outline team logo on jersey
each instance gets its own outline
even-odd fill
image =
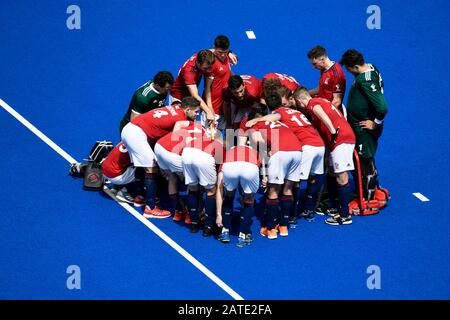
[[[334,164],[335,169],[339,169],[339,165],[336,161]]]
[[[373,84],[370,86],[373,92],[376,92],[377,91],[376,88],[375,84]]]
[[[220,67],[219,71],[222,71],[223,69],[223,67]]]
[[[324,84],[328,85],[329,81],[329,78],[326,78],[324,82]]]

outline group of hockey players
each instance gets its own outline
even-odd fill
[[[374,158],[387,109],[383,93],[383,84],[378,68],[365,62],[362,54],[353,49],[344,52],[341,63],[331,61],[323,47],[317,45],[308,52],[307,57],[312,65],[321,72],[318,88],[307,89],[290,75],[276,72],[268,73],[259,79],[253,75],[236,75],[230,68],[238,62],[237,55],[230,51],[230,40],[221,34],[214,40],[214,48],[201,50],[191,56],[181,67],[176,78],[169,71],[161,71],[136,91],[120,124],[121,142],[113,149],[102,163],[102,173],[111,183],[110,189],[117,199],[143,208],[145,218],[169,218],[187,225],[193,234],[201,230],[205,237],[213,235],[224,244],[230,242],[230,227],[236,221],[238,232],[237,246],[244,247],[252,242],[251,225],[255,215],[255,195],[263,190],[261,201],[265,207],[259,234],[270,239],[288,236],[289,231],[295,228],[299,219],[314,220],[315,214],[327,215],[325,223],[336,226],[352,224],[352,200],[356,192],[350,178],[355,169],[354,160],[355,147],[360,160],[361,179],[354,179],[361,187],[364,199],[385,201],[386,191],[379,187]],[[344,108],[343,100],[346,88],[346,79],[341,64],[355,77]],[[232,220],[236,198],[240,204],[239,218]],[[180,197],[180,186],[186,185],[186,194]],[[199,84],[204,79],[203,93],[199,94]],[[161,202],[163,194],[168,199]]]

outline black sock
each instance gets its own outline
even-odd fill
[[[333,176],[327,175],[326,182],[327,180],[328,198],[329,196],[328,203],[328,208],[338,208],[339,204],[337,203],[336,198],[338,197],[337,186],[336,178]]]
[[[349,216],[349,210],[348,206],[350,201],[351,195],[352,190],[349,183],[346,184],[342,186],[340,184],[338,187],[338,193],[340,206],[339,209],[339,213],[342,218],[345,218]]]
[[[252,217],[254,216],[255,209],[254,208],[254,204],[244,204],[244,206],[241,212],[241,217],[240,232],[246,234],[252,233],[251,232]]]
[[[308,183],[304,205],[304,206],[306,210],[311,210],[311,211],[315,210],[315,208],[320,190],[324,182],[324,175],[322,174],[323,175],[318,175],[314,176],[314,183],[308,182]]]
[[[300,193],[299,194],[300,187],[293,187],[293,191],[292,189],[293,195],[293,204],[292,208],[290,212],[290,217],[295,217],[297,213],[298,209],[300,205],[299,203],[299,199]]]
[[[153,174],[149,173],[147,173],[145,177],[146,198],[146,204],[151,208],[149,209],[154,209],[156,203],[155,202],[156,189],[157,189],[156,181]]]
[[[206,216],[205,222],[205,226],[209,227],[213,227],[215,225],[216,215],[216,197],[215,195],[211,195],[206,197],[205,206],[205,218]]]
[[[268,230],[274,229],[277,223],[278,219],[278,214],[280,210],[279,207],[279,202],[278,198],[276,199],[268,199],[266,200],[267,212],[265,223]]]
[[[198,205],[198,196],[199,192],[195,192],[189,191],[189,193],[187,199],[187,205],[191,220],[194,223],[198,223],[199,218]]]
[[[234,197],[230,197],[226,196],[224,199],[223,205],[222,220],[223,227],[227,229],[230,229],[231,225],[231,220],[233,212],[233,207]]]
[[[288,224],[289,215],[293,206],[293,196],[291,195],[283,195],[281,198],[280,204],[281,208],[281,216],[280,223],[279,221],[280,226],[287,226]]]

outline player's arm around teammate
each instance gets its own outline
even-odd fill
[[[351,128],[340,111],[327,100],[320,98],[312,98],[306,88],[300,87],[295,93],[295,98],[299,106],[310,114],[330,151],[330,165],[335,176],[335,182],[331,178],[327,187],[330,193],[330,200],[334,199],[331,192],[336,192],[340,202],[335,206],[339,209],[339,214],[326,220],[326,223],[333,225],[351,224],[352,220],[349,211],[348,204],[349,204],[352,190],[349,183],[348,176],[348,172],[354,170],[353,157],[353,153],[355,142],[355,137]]]

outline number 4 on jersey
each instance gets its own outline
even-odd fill
[[[162,118],[160,117],[165,116],[169,114],[167,111],[162,110],[158,110],[154,112],[153,117],[156,118]]]

